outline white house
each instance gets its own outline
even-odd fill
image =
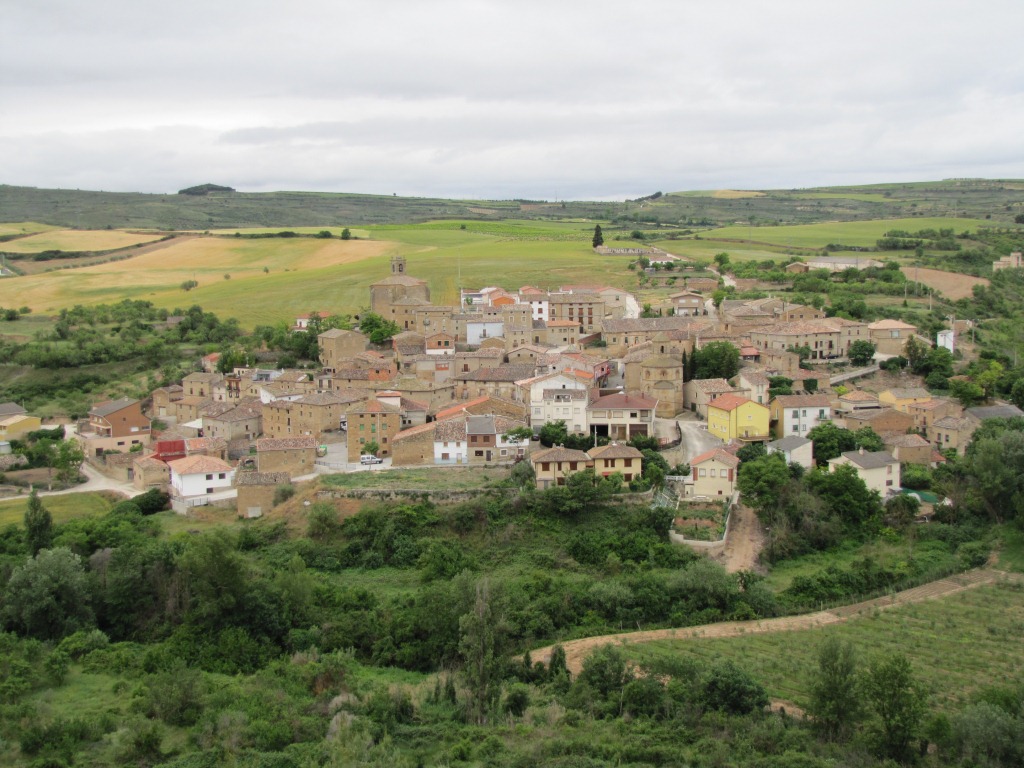
[[[787,464],[798,464],[808,471],[814,467],[813,452],[813,442],[805,437],[791,435],[768,443],[767,450],[768,454],[777,453],[782,455]]]
[[[170,470],[170,483],[174,496],[185,499],[207,497],[225,491],[231,490],[236,468],[220,459],[202,455],[195,455],[168,462]]]
[[[901,464],[887,451],[868,452],[861,450],[845,452],[838,457],[828,460],[829,471],[835,472],[838,466],[851,465],[870,490],[877,490],[883,499],[889,494],[899,492],[901,485]]]
[[[570,432],[587,432],[587,425],[585,409],[587,404],[587,392],[592,384],[592,380],[588,381],[568,372],[555,372],[520,380],[516,384],[522,401],[530,406],[530,423],[536,429],[549,421],[564,419]],[[584,393],[582,395],[572,395],[571,390]],[[585,410],[580,413],[573,412],[577,407]],[[573,424],[579,425],[579,429],[573,428]]]
[[[831,420],[831,398],[826,394],[806,394],[804,395],[780,395],[773,399],[770,406],[770,414],[773,425],[773,433],[779,438],[792,435],[806,436],[809,431],[822,424]]]
[[[501,319],[490,317],[483,317],[485,318],[469,320],[466,325],[467,341],[469,345],[477,346],[486,338],[504,337],[504,323]]]

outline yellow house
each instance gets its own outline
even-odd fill
[[[769,408],[746,398],[727,393],[716,398],[707,405],[708,421],[708,432],[727,443],[733,440],[749,441],[749,442],[770,440],[769,428],[770,414]]]
[[[641,476],[642,472],[641,467],[644,455],[634,447],[613,442],[610,444],[590,449],[587,453],[593,462],[596,473],[605,477],[616,472],[622,473],[624,481],[628,482]]]
[[[16,414],[5,417],[0,417],[0,441],[20,440],[31,431],[41,430],[41,418],[24,414]]]
[[[925,402],[932,399],[932,395],[925,388],[893,388],[880,393],[878,397],[880,404],[884,407],[888,406],[899,412],[908,413],[911,405]]]

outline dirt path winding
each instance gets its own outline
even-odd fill
[[[722,553],[714,558],[724,566],[727,572],[732,573],[743,571],[763,571],[757,559],[766,542],[765,532],[758,519],[754,510],[740,503],[734,508],[726,543]]]
[[[733,622],[724,622],[684,628],[651,630],[591,637],[568,641],[560,644],[565,650],[568,669],[575,675],[581,671],[584,659],[597,648],[608,644],[631,645],[669,639],[724,638],[755,634],[809,630],[845,622],[866,611],[881,610],[948,596],[968,589],[1002,580],[1024,581],[1024,576],[987,569],[980,569],[948,577],[888,596],[814,613],[773,619]],[[548,664],[554,644],[531,651],[531,660]]]

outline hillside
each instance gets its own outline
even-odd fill
[[[4,221],[35,221],[56,226],[90,228],[216,229],[255,226],[283,227],[412,223],[445,218],[484,219],[525,218],[561,219],[592,218],[674,228],[690,226],[736,224],[747,226],[845,221],[924,216],[990,218],[995,223],[1012,223],[1014,215],[1024,212],[1024,180],[965,179],[927,182],[846,187],[749,191],[724,190],[669,193],[623,202],[547,201],[473,201],[338,193],[292,192],[255,193],[215,191],[205,195],[153,194],[44,189],[0,185],[0,214]]]

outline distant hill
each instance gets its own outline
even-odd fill
[[[655,228],[681,229],[740,224],[750,226],[919,217],[958,217],[990,220],[1012,226],[1014,215],[1024,213],[1024,180],[955,179],[942,181],[782,190],[726,190],[660,193],[624,202],[506,200],[498,201],[462,200],[341,193],[297,192],[247,193],[211,183],[188,188],[176,194],[148,194],[45,189],[0,185],[0,220],[8,222],[34,221],[61,227],[88,228],[151,228],[167,230],[196,230],[253,227],[347,226],[415,223],[440,219],[483,220],[524,219],[610,221],[643,230]]]
[[[178,195],[192,195],[196,196],[207,195],[212,192],[235,192],[235,188],[208,183],[199,185],[179,190]]]

